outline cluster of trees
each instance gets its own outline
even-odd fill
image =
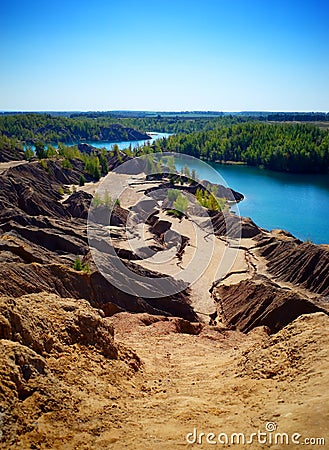
[[[219,198],[212,192],[207,191],[206,189],[198,188],[196,192],[196,198],[200,204],[202,206],[210,210],[215,211],[222,211],[228,207],[227,204],[226,200],[222,198]]]
[[[121,117],[93,114],[80,114],[72,117],[58,116],[48,114],[27,113],[23,114],[6,114],[0,115],[0,132],[9,137],[14,137],[27,143],[34,143],[39,140],[49,143],[55,143],[59,142],[72,143],[83,140],[94,141],[104,140],[113,141],[135,140],[138,135],[135,130],[142,132],[153,131],[173,133],[183,132],[188,133],[203,130],[213,129],[220,125],[243,122],[254,120],[248,117],[232,116],[216,116],[212,117],[202,116],[198,117],[170,116],[164,117],[160,116],[150,117]]]
[[[43,141],[49,143],[55,143],[59,142],[72,143],[83,140],[96,141],[102,140],[113,141],[121,141],[133,139],[136,134],[133,130],[128,129],[116,119],[102,119],[98,120],[87,118],[72,118],[61,116],[55,116],[48,114],[43,114],[29,113],[31,114],[0,115],[0,133],[8,137],[12,137],[28,143],[34,143],[37,141]]]
[[[173,204],[173,209],[169,210],[169,214],[173,214],[177,217],[181,218],[187,211],[189,206],[189,201],[187,197],[178,190],[176,189],[172,189],[168,191],[167,196],[168,200]]]
[[[329,121],[329,113],[300,112],[294,113],[282,113],[278,112],[280,113],[273,113],[266,115],[266,119],[270,121],[287,121],[306,122],[321,121],[325,122]]]
[[[72,162],[75,160],[81,160],[84,164],[84,170],[86,174],[90,175],[93,179],[98,180],[104,175],[108,173],[107,151],[105,149],[101,149],[97,152],[88,154],[83,152],[80,152],[77,146],[67,146],[60,142],[57,149],[50,145],[46,146],[43,142],[39,141],[35,145],[35,154],[29,145],[26,147],[25,154],[26,159],[30,160],[36,156],[41,161],[52,158],[61,159],[63,168],[68,169],[72,169]],[[84,185],[85,181],[84,176],[81,176],[79,181],[80,185]]]
[[[184,153],[212,161],[225,162],[229,161],[244,162],[250,165],[261,166],[273,170],[301,173],[327,173],[329,168],[329,131],[307,124],[274,124],[254,122],[234,124],[226,126],[219,126],[212,130],[186,134],[179,134],[171,136],[167,139],[162,140],[163,149],[176,152]]]
[[[196,198],[199,204],[203,207],[212,211],[222,211],[229,207],[228,206],[226,200],[222,198],[217,197],[214,192],[210,192],[206,189],[198,188],[196,192]],[[178,189],[170,189],[167,194],[167,198],[173,205],[173,210],[169,211],[176,211],[176,215],[180,216],[186,213],[189,205],[189,201],[187,197]]]

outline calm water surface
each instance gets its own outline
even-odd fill
[[[251,218],[260,226],[267,229],[281,228],[287,230],[297,237],[303,240],[309,239],[318,244],[323,243],[329,244],[329,175],[309,175],[289,174],[264,170],[246,166],[232,166],[209,163],[224,179],[228,186],[242,193],[246,197],[238,206],[240,214]],[[200,179],[206,179],[216,182],[213,172],[206,167],[200,162],[196,160],[189,167],[196,170]],[[178,161],[176,168],[181,168]]]
[[[93,141],[84,141],[87,143],[95,147],[100,148],[105,148],[109,150],[113,148],[114,144],[117,144],[120,150],[123,150],[127,148],[131,145],[132,148],[137,148],[135,147],[141,146],[149,142],[151,143],[158,139],[165,137],[167,138],[171,134],[167,133],[155,133],[151,132],[151,139],[147,140],[129,141],[116,142],[110,141],[112,142],[104,141],[97,142]]]

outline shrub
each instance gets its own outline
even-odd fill
[[[183,214],[185,214],[188,208],[189,204],[188,198],[186,196],[179,193],[179,194],[176,199],[173,206],[175,207],[173,208]]]
[[[39,141],[38,141],[36,142],[35,143],[35,153],[38,159],[46,158],[47,157],[47,153],[45,149],[45,145],[43,142]]]
[[[42,168],[47,171],[48,169],[48,165],[46,160],[44,159],[42,159],[39,161]]]
[[[65,169],[72,169],[72,165],[70,161],[67,159],[63,159],[62,162],[62,168]]]
[[[98,193],[95,193],[93,199],[92,203],[93,207],[97,208],[98,207],[103,205],[103,201]]]
[[[99,155],[99,161],[101,169],[101,173],[105,175],[107,174],[109,170],[107,160],[107,151],[104,149],[102,149]]]
[[[78,256],[75,260],[73,267],[74,270],[80,271],[84,268],[83,267],[80,257]]]
[[[170,189],[167,194],[167,197],[169,201],[174,202],[180,194],[179,190],[175,189]]]
[[[82,175],[80,175],[79,180],[79,186],[83,186],[85,185],[85,181],[86,181],[84,176]]]
[[[34,154],[34,153],[31,147],[26,147],[24,154],[25,154],[25,158],[27,161],[31,161],[35,155]]]
[[[82,268],[83,272],[88,273],[90,273],[90,267],[88,263],[84,264]]]
[[[53,158],[57,156],[57,152],[55,148],[51,145],[48,145],[47,152],[46,151],[47,157],[48,158]]]
[[[104,199],[102,203],[106,206],[110,208],[113,204],[113,201],[108,191],[106,190],[104,194]]]

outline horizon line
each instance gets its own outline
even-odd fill
[[[154,110],[132,109],[115,109],[111,110],[91,109],[32,109],[1,109],[0,113],[50,113],[52,112],[89,113],[93,112],[102,113],[133,112],[134,113],[174,113],[178,114],[187,113],[200,113],[207,114],[205,113],[224,114],[253,114],[257,113],[264,114],[280,113],[291,114],[296,113],[300,114],[304,113],[313,114],[328,114],[329,110],[325,111],[317,110],[242,110],[238,111],[236,110],[232,111],[226,110]]]

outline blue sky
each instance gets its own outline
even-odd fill
[[[229,111],[254,110],[289,111],[329,111],[329,1],[259,0],[81,0],[1,0],[0,54],[2,63],[0,73],[0,110],[110,110],[119,109],[142,110],[206,110]]]

